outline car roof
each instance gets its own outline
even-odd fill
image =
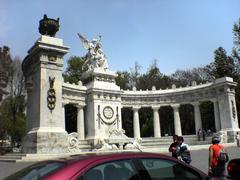
[[[88,169],[93,167],[99,164],[105,163],[111,161],[124,160],[128,159],[143,158],[159,158],[173,161],[177,161],[176,159],[167,155],[155,153],[135,152],[117,152],[113,153],[91,153],[83,155],[74,155],[67,158],[63,158],[56,161],[61,161],[66,163],[67,165],[60,170],[52,173],[48,177],[43,179],[56,179],[60,177],[62,178],[60,179],[70,179],[74,176],[76,176],[81,170],[81,174],[86,172]],[[207,175],[206,174],[199,170],[193,167],[190,167],[193,169],[203,175]],[[178,163],[183,164],[186,166],[190,166],[184,163],[179,161],[178,161]]]
[[[135,152],[119,152],[114,153],[91,153],[83,155],[73,155],[67,158],[63,158],[56,160],[49,161],[45,161],[46,163],[55,161],[56,162],[62,162],[66,163],[66,166],[62,168],[63,169],[53,173],[48,177],[43,179],[54,179],[58,177],[60,177],[63,179],[70,179],[69,174],[74,175],[78,173],[80,171],[85,172],[85,171],[99,163],[99,164],[111,161],[124,160],[128,159],[141,158],[158,158],[167,159],[171,160],[176,161],[176,159],[166,155],[162,154],[153,153]]]
[[[93,152],[95,153],[78,154],[72,155],[68,157],[56,159],[57,160],[49,160],[44,162],[56,161],[60,162],[64,162],[68,164],[72,164],[78,162],[99,160],[108,159],[125,159],[130,158],[149,157],[155,157],[167,159],[175,159],[171,157],[170,156],[158,153],[154,153],[138,152],[117,152],[101,153],[97,153]]]

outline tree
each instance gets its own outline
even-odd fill
[[[21,62],[20,58],[16,57],[12,62],[10,67],[8,71],[9,73],[7,86],[8,96],[3,101],[1,105],[0,112],[0,118],[2,126],[2,127],[5,131],[5,133],[9,134],[12,138],[12,144],[17,141],[21,139],[21,138],[25,133],[25,123],[26,119],[25,114],[25,106],[26,108],[25,99],[25,94],[24,79],[23,74],[21,68]]]
[[[126,71],[120,72],[122,71],[118,71],[117,73],[118,75],[115,80],[116,80],[116,84],[119,86],[120,86],[121,89],[126,90],[131,88],[130,85],[130,73]]]
[[[239,17],[238,22],[234,23],[233,30],[234,39],[233,40],[234,45],[233,49],[232,56],[234,60],[236,65],[235,68],[235,81],[238,82],[236,89],[236,104],[238,111],[237,110],[238,114],[239,124],[240,122],[240,19]]]
[[[9,77],[9,71],[6,71],[6,69],[9,69],[11,65],[12,61],[12,59],[10,55],[10,51],[9,47],[5,46],[4,45],[2,49],[0,46],[0,102],[2,99],[4,94],[6,94],[8,93],[4,90],[7,86],[8,81]]]
[[[162,76],[162,74],[160,72],[159,68],[157,67],[157,63],[155,59],[153,63],[154,64],[151,64],[147,72],[144,74],[140,76],[139,77],[136,85],[137,87],[137,89],[141,89],[144,90],[148,89],[152,89],[152,87],[157,85],[159,89],[160,84],[159,82]]]
[[[232,77],[234,76],[234,61],[232,57],[227,55],[226,51],[221,46],[214,51],[214,58],[213,69],[213,73],[215,77],[216,78],[220,78],[225,76]]]
[[[163,89],[168,88],[171,86],[172,82],[171,78],[167,77],[169,76],[163,75],[160,71],[160,70],[157,66],[157,60],[155,59],[151,65],[149,67],[148,71],[145,73],[139,76],[137,82],[137,86],[136,84],[137,89],[148,90],[146,89],[151,90],[154,85],[156,89]]]
[[[64,81],[66,82],[78,84],[78,83],[80,80],[81,75],[83,72],[82,68],[84,61],[81,57],[75,56],[73,56],[69,58],[68,63],[67,61],[68,66],[64,74],[63,75]]]
[[[233,41],[235,46],[239,49],[237,50],[240,51],[240,19],[239,17],[238,22],[234,23],[233,29],[234,41]]]
[[[129,83],[130,87],[136,87],[138,79],[140,75],[141,66],[140,66],[138,62],[135,62],[134,67],[135,68],[131,68],[130,71],[130,81]]]
[[[212,75],[211,70],[212,72],[212,68],[209,67],[211,66],[204,66],[206,67],[201,67],[195,68],[188,70],[178,70],[173,74],[170,76],[174,79],[174,83],[178,86],[184,86],[191,85],[191,84],[194,80],[197,84],[201,83],[205,83],[207,81],[211,81],[215,78]]]

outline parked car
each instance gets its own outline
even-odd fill
[[[194,180],[204,180],[209,179],[207,175],[201,171],[193,167],[175,159],[169,156],[160,154],[144,153],[116,153],[112,154],[88,155],[73,156],[69,158],[65,159],[46,161],[40,162],[30,166],[6,178],[6,180],[20,179],[23,180],[37,179],[52,180],[64,180],[68,179],[73,180],[77,179],[82,180],[152,180],[150,179],[157,180],[185,180],[189,179]]]
[[[227,166],[228,175],[228,179],[240,179],[240,158],[236,158],[238,159],[234,159],[230,160]]]

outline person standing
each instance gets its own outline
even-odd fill
[[[198,137],[198,141],[202,140],[201,139],[202,133],[201,129],[198,129],[197,135]]]
[[[239,132],[236,132],[235,138],[237,143],[237,147],[240,147],[240,137]]]
[[[206,132],[203,128],[202,131],[202,136],[204,142],[206,137]]]
[[[177,141],[177,145],[178,143],[176,153],[178,157],[179,160],[183,161],[188,164],[190,164],[192,160],[191,159],[190,149],[188,145],[189,144],[184,143],[184,138],[182,136],[178,136]]]
[[[173,143],[171,143],[171,144],[168,150],[170,150],[168,151],[172,153],[172,157],[177,158],[178,158],[177,153],[176,155],[177,143],[178,145],[177,141],[178,135],[174,134],[173,137]]]
[[[211,178],[212,176],[212,179],[225,179],[225,165],[228,160],[228,157],[227,152],[224,146],[219,144],[221,140],[221,137],[218,135],[214,135],[212,139],[212,144],[209,148],[209,168],[208,173]]]

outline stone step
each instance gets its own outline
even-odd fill
[[[142,138],[142,144],[141,142],[142,147],[146,148],[161,147],[168,147],[172,142],[172,137],[164,137],[158,138],[149,137],[145,138]],[[188,144],[189,146],[198,145],[206,145],[211,144],[211,137],[206,137],[205,141],[198,141],[198,139],[196,135],[185,135],[184,138],[184,142]]]
[[[78,146],[80,147],[78,148],[83,149],[91,149],[91,145],[87,144],[82,144]]]
[[[2,155],[1,157],[0,155],[0,160],[3,159],[7,159],[5,158],[10,159],[20,159],[24,156],[19,156],[15,155],[11,156],[10,155],[6,156],[7,155]]]
[[[144,137],[143,136],[142,141],[147,141],[145,142],[150,141],[170,141],[170,142],[172,141],[172,137],[163,137],[159,138],[149,137]],[[185,135],[187,136],[182,136],[184,137],[184,141],[194,141],[198,140],[198,137],[195,135]],[[213,137],[207,137],[204,139],[210,139]]]
[[[82,145],[87,145],[88,143],[88,141],[86,140],[79,140],[78,143]]]
[[[26,154],[20,153],[8,153],[0,156],[0,161],[3,162],[16,162],[17,160],[21,160],[22,158],[26,156]]]

